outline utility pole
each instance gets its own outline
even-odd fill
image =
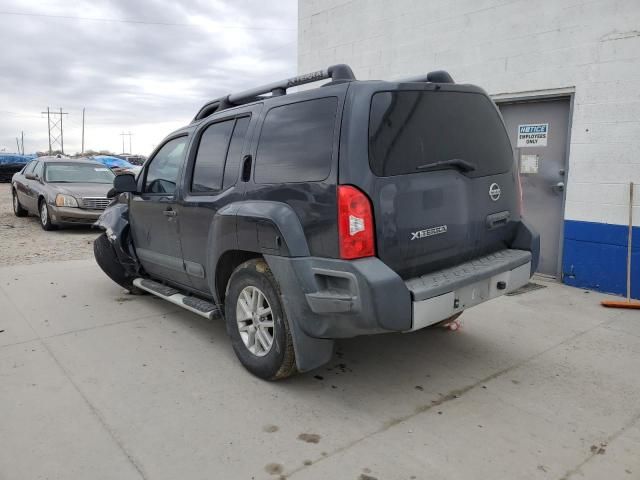
[[[24,155],[24,133],[25,132],[21,131],[21,141],[22,151],[22,155]]]
[[[16,137],[17,148],[17,152],[18,154],[22,153],[20,151],[20,143],[18,137]]]
[[[63,115],[68,114],[68,112],[63,112],[62,108],[60,108],[59,119],[53,120],[51,111],[48,106],[46,112],[41,112],[42,114],[46,113],[48,122],[49,142],[49,154],[51,155],[53,150],[53,146],[57,143],[60,145],[60,149],[63,155],[64,153],[63,128]]]
[[[61,151],[64,156],[64,149],[63,132],[63,128],[62,124],[63,114],[62,107],[60,107],[60,135]]]
[[[47,107],[47,114],[48,126],[49,146],[49,154],[50,156],[52,152],[51,137],[51,127],[50,114],[49,107]]]
[[[129,137],[129,142],[130,152],[128,153],[131,153],[131,148],[132,150],[131,144],[132,146],[131,139],[131,138],[133,134],[129,131],[128,133],[123,132],[120,134],[122,137],[122,152],[123,154],[126,153],[125,150],[125,141],[124,137],[127,136]]]
[[[85,122],[85,108],[83,108],[82,113],[82,144],[81,153],[84,154],[84,148]]]

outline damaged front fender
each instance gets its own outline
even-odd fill
[[[116,200],[109,205],[98,219],[93,226],[104,231],[108,240],[113,246],[120,263],[128,275],[135,276],[140,275],[140,264],[137,258],[130,233],[128,199],[126,194],[121,194]]]

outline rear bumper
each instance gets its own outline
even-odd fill
[[[280,284],[288,315],[295,318],[304,334],[317,338],[341,338],[373,333],[413,331],[444,320],[461,311],[514,290],[527,283],[531,274],[531,255],[529,251],[507,249],[443,270],[405,281],[376,257],[350,261],[310,257],[297,258],[267,257],[268,262]]]
[[[385,332],[405,332],[419,329],[446,319],[461,311],[514,290],[526,284],[536,270],[539,257],[539,236],[522,220],[511,247],[452,267],[405,281],[378,258],[374,257],[351,261],[311,257],[294,258],[264,255],[280,285],[286,311],[299,333],[314,339],[330,339]]]
[[[509,250],[509,252],[522,253],[521,257],[527,257],[526,263],[507,270],[496,270],[486,278],[482,277],[474,281],[468,276],[465,281],[460,281],[455,289],[450,290],[445,293],[422,300],[414,300],[412,304],[412,331],[432,325],[448,318],[455,314],[479,304],[510,292],[525,285],[529,281],[531,269],[530,252],[515,250]]]
[[[404,332],[416,330],[446,319],[458,312],[511,291],[527,283],[536,268],[539,255],[539,236],[522,222],[511,248],[447,269],[405,281],[378,258],[374,257],[352,261],[312,257],[287,257],[272,255],[263,255],[280,285],[284,308],[290,323],[296,354],[296,363],[300,371],[307,371],[330,361],[333,348],[333,339],[385,332]]]

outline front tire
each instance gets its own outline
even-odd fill
[[[42,228],[46,231],[50,231],[56,229],[55,225],[51,221],[48,206],[45,200],[41,199],[39,203],[39,213],[40,221]]]
[[[145,292],[133,285],[133,279],[127,275],[124,269],[120,263],[114,248],[107,237],[105,232],[94,241],[94,256],[98,264],[105,274],[113,281],[127,290],[132,294],[138,295]]]
[[[227,286],[225,302],[225,319],[228,333],[231,339],[233,348],[238,358],[244,367],[259,378],[270,380],[282,379],[290,376],[296,372],[295,357],[292,338],[287,318],[282,305],[279,285],[265,261],[261,259],[252,259],[242,264],[233,272]]]
[[[23,217],[27,216],[28,212],[27,210],[22,207],[18,198],[17,193],[14,188],[13,190],[12,188],[12,199],[14,215],[17,217]]]

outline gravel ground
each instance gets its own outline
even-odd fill
[[[21,265],[52,261],[87,259],[93,257],[93,240],[99,235],[100,231],[89,228],[69,228],[47,232],[41,228],[38,218],[34,216],[19,218],[13,214],[9,183],[1,183],[0,188],[0,266]]]

